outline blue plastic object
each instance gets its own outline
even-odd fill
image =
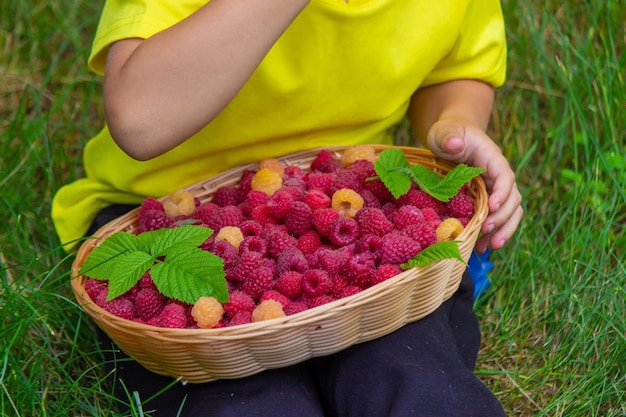
[[[472,252],[468,263],[467,270],[474,284],[474,300],[478,299],[490,285],[490,281],[488,275],[494,266],[492,262],[489,261],[490,255],[490,250],[488,250],[484,253],[480,254],[475,251]]]

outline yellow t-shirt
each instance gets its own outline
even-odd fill
[[[392,143],[393,127],[404,118],[411,95],[420,87],[456,79],[479,79],[498,87],[504,82],[506,61],[504,25],[499,1],[440,0],[348,0],[312,0],[280,38],[240,92],[216,119],[197,134],[176,148],[149,161],[135,161],[121,151],[112,139],[106,127],[87,143],[84,153],[86,177],[60,188],[53,201],[52,216],[61,242],[65,244],[83,236],[97,213],[107,205],[139,203],[147,196],[160,197],[176,189],[199,181],[232,167],[315,147],[364,143]],[[202,6],[207,1],[123,0],[106,0],[89,61],[90,68],[98,74],[103,74],[108,48],[114,41],[131,37],[147,38],[175,24]]]

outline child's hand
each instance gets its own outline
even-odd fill
[[[517,228],[523,214],[521,204],[522,198],[515,181],[515,176],[508,162],[497,145],[481,128],[455,120],[440,120],[430,127],[427,139],[428,147],[439,157],[459,163],[463,163],[485,169],[484,178],[489,196],[488,202],[489,214],[483,224],[481,231],[483,235],[476,244],[476,250],[482,254],[489,246],[493,249],[500,249],[513,234]]]

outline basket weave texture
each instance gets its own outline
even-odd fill
[[[152,372],[177,378],[192,383],[245,377],[265,370],[289,366],[311,358],[335,353],[356,344],[384,336],[408,323],[421,319],[432,312],[458,289],[466,266],[457,260],[442,260],[424,267],[410,269],[394,277],[351,296],[283,318],[217,329],[172,329],[155,327],[126,320],[108,313],[89,298],[84,287],[87,277],[80,274],[79,269],[91,251],[102,239],[88,239],[80,247],[72,267],[72,289],[80,305],[123,351]],[[475,214],[458,238],[461,255],[467,262],[477,239],[481,225],[487,214],[487,194],[483,180],[479,176],[470,182],[469,193],[475,203]],[[212,195],[219,187],[237,184],[244,170],[258,168],[258,163],[232,169],[186,188],[202,202],[210,201]],[[428,150],[406,147],[395,147],[402,150],[411,164],[421,164],[443,175],[453,168],[455,164],[435,158]],[[95,233],[94,237],[105,238],[118,231],[135,232],[138,208],[104,226]],[[279,159],[286,165],[295,165],[307,170],[320,148],[287,155]],[[326,147],[339,155],[345,147]],[[378,152],[390,147],[381,145],[375,147]]]

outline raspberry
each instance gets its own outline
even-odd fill
[[[137,233],[142,233],[148,231],[156,230],[164,228],[168,228],[173,226],[175,222],[172,218],[168,217],[163,211],[155,210],[146,210],[141,217],[138,217],[138,228]]]
[[[232,205],[233,206],[237,205],[243,201],[242,196],[242,192],[238,186],[233,185],[231,186],[222,186],[215,190],[211,199],[211,202],[221,207]]]
[[[436,199],[422,190],[415,188],[411,188],[407,193],[399,197],[396,202],[398,206],[407,205],[411,205],[415,206],[420,209],[431,208],[438,213],[444,212],[444,203]]]
[[[464,230],[464,228],[460,221],[455,218],[451,217],[442,221],[437,227],[435,231],[436,235],[437,242],[453,240]]]
[[[147,271],[140,279],[138,283],[139,283],[140,288],[148,288],[155,289],[157,288],[150,274],[150,271]]]
[[[334,161],[336,160],[332,152],[326,149],[322,149],[316,156],[311,163],[310,168],[313,171],[319,170],[320,166],[325,163],[330,161]]]
[[[312,210],[307,204],[302,201],[295,201],[286,215],[284,221],[288,231],[295,235],[300,236],[312,229]]]
[[[247,204],[248,210],[252,211],[256,207],[263,204],[266,204],[269,198],[269,197],[265,192],[258,190],[250,190],[246,195],[245,201]]]
[[[239,184],[240,195],[243,200],[245,197],[251,190],[251,185],[252,179],[256,173],[256,170],[250,169],[246,169],[242,172]]]
[[[364,183],[367,179],[372,178],[378,176],[375,170],[375,166],[373,162],[365,159],[356,160],[356,161],[346,168],[346,170],[351,171],[355,173],[359,176],[361,182]]]
[[[422,208],[422,213],[424,216],[424,220],[425,222],[430,224],[433,228],[435,228],[441,223],[441,219],[438,213],[432,208],[428,207],[423,209]]]
[[[283,317],[286,315],[280,302],[270,299],[260,302],[255,309],[252,314],[252,321],[255,322]]]
[[[187,316],[186,311],[184,306],[176,302],[171,302],[166,305],[163,309],[160,315],[160,323],[161,327],[170,328],[187,328]]]
[[[208,203],[203,203],[195,209],[194,213],[192,214],[192,218],[199,220],[205,224],[209,223],[212,216],[219,206],[211,202],[206,202]]]
[[[261,236],[263,230],[263,226],[259,223],[253,220],[246,220],[241,223],[239,227],[244,237],[255,236]]]
[[[240,282],[244,282],[245,281],[258,270],[262,267],[263,263],[263,256],[258,252],[251,251],[245,253],[240,256],[239,260],[234,267],[230,270],[228,275],[230,279]]]
[[[359,227],[356,221],[352,218],[340,217],[331,224],[329,230],[329,237],[333,245],[338,246],[336,247],[346,246],[356,242],[359,236]]]
[[[406,236],[394,233],[392,233],[382,237],[382,254],[380,262],[383,264],[389,263],[396,264],[404,263],[416,255],[422,249],[419,243]]]
[[[357,172],[348,170],[341,170],[336,173],[336,177],[331,186],[330,190],[331,194],[332,194],[341,189],[350,189],[355,191],[358,193],[362,190],[363,186],[361,178]]]
[[[394,224],[396,229],[401,230],[411,224],[416,224],[424,222],[424,216],[419,208],[411,205],[406,205],[398,208],[398,209],[394,217]]]
[[[288,316],[304,311],[308,309],[308,305],[306,303],[302,302],[291,302],[284,310],[285,314]]]
[[[373,258],[375,262],[379,261],[382,255],[382,238],[379,236],[371,234],[367,234],[362,236],[356,243],[356,247],[355,248],[357,253],[367,253]]]
[[[372,279],[372,285],[382,282],[399,274],[403,272],[400,266],[396,264],[382,264],[378,266],[376,273]]]
[[[419,243],[422,248],[425,248],[437,242],[436,238],[435,229],[430,224],[426,223],[421,224],[415,224],[407,226],[402,232],[402,233],[415,241]]]
[[[252,190],[257,190],[265,192],[269,196],[273,195],[276,191],[282,187],[282,179],[281,175],[274,171],[267,168],[259,169],[253,177],[250,185]]]
[[[220,240],[215,242],[210,249],[210,252],[219,257],[223,260],[225,268],[231,268],[235,266],[239,260],[239,255],[236,248],[229,242],[225,240]]]
[[[342,216],[351,218],[355,216],[358,211],[363,208],[364,200],[358,192],[348,188],[343,188],[336,191],[332,196],[331,203],[331,207]]]
[[[261,303],[266,300],[271,299],[279,302],[283,307],[283,309],[290,304],[291,301],[290,298],[275,290],[267,290],[261,297],[259,301]]]
[[[302,274],[299,272],[294,270],[290,270],[281,274],[276,281],[276,284],[275,284],[277,291],[291,299],[295,299],[301,295],[303,290],[302,287]]]
[[[244,221],[244,217],[238,207],[231,205],[220,207],[213,213],[207,224],[209,227],[215,231],[218,231],[222,228],[226,226],[239,226],[240,223]]]
[[[90,278],[85,281],[84,287],[87,294],[91,299],[91,300],[95,300],[97,296],[103,289],[107,287],[107,282],[105,281]]]
[[[306,184],[301,180],[299,180],[303,183],[296,185],[289,185],[284,183],[283,187],[279,191],[287,192],[291,195],[294,201],[302,201],[306,192]]]
[[[445,204],[447,212],[451,217],[460,218],[471,218],[474,213],[474,204],[470,196],[464,193],[460,192],[453,197]]]
[[[239,250],[240,254],[252,251],[259,252],[263,257],[267,256],[269,252],[268,247],[266,240],[259,236],[248,236],[243,239],[240,245]]]
[[[273,158],[267,158],[259,162],[259,169],[268,169],[273,171],[279,174],[282,179],[285,170],[285,166],[277,159]]]
[[[362,291],[362,288],[356,285],[347,285],[343,290],[341,293],[339,298],[345,298],[356,294]]]
[[[220,321],[225,313],[222,305],[215,297],[203,296],[198,299],[194,304],[191,311],[192,316],[199,328],[214,328]]]
[[[244,311],[239,311],[232,317],[228,325],[233,326],[251,323],[252,321],[252,312]]]
[[[241,311],[245,311],[251,313],[254,309],[256,305],[254,301],[251,296],[246,293],[242,291],[234,291],[229,294],[229,301],[223,304],[223,308],[226,315],[231,318],[237,313]]]
[[[138,216],[140,216],[147,211],[154,210],[160,211],[164,211],[163,203],[160,201],[152,197],[148,197],[142,202],[138,212]]]
[[[280,189],[273,194],[268,200],[266,204],[268,214],[278,221],[281,221],[286,215],[289,211],[291,207],[294,202],[292,195],[288,192],[282,189]]]
[[[166,297],[157,290],[149,288],[144,288],[138,292],[135,298],[134,304],[138,314],[142,319],[146,321],[160,314],[166,301]]]
[[[333,173],[311,172],[306,176],[307,190],[318,189],[322,190],[326,194],[330,195],[330,191],[333,183],[337,175]]]
[[[269,214],[267,210],[267,205],[266,207],[265,203],[253,208],[251,213],[251,217],[253,220],[266,227],[271,224],[276,224],[276,220],[271,216]]]
[[[322,208],[326,208],[330,207],[331,203],[331,198],[325,193],[320,189],[310,189],[305,195],[303,200],[313,211]]]
[[[302,276],[302,286],[304,293],[310,297],[317,297],[323,295],[327,293],[330,287],[330,278],[327,272],[323,270],[319,269],[312,269],[306,271]]]
[[[318,248],[322,245],[322,241],[320,236],[318,232],[314,230],[309,230],[301,235],[298,239],[297,246],[304,255],[310,254],[314,252]]]
[[[104,302],[103,308],[108,312],[123,319],[132,320],[136,317],[137,313],[135,307],[131,301],[127,299],[119,297],[109,301]]]
[[[288,249],[293,248],[297,248],[297,239],[285,232],[281,231],[277,231],[268,236],[269,248],[269,252],[272,257],[278,258],[282,252]]]
[[[324,208],[312,211],[312,222],[314,229],[318,231],[321,236],[326,237],[328,236],[330,226],[336,219],[340,217],[340,213],[331,208]]]
[[[274,283],[274,273],[269,267],[261,267],[252,274],[249,275],[242,285],[242,290],[252,297],[253,299],[257,300],[267,291],[273,287]]]
[[[194,197],[190,192],[184,189],[179,189],[169,194],[167,199],[163,202],[163,208],[165,212],[169,217],[174,218],[178,216],[190,216],[196,209]]]
[[[331,281],[331,285],[329,289],[329,294],[333,297],[337,299],[341,298],[344,290],[348,285],[346,276],[340,275],[333,275]]]
[[[361,235],[369,234],[373,234],[378,236],[382,236],[390,232],[394,227],[392,223],[387,218],[381,209],[369,208],[363,208],[356,214],[355,219],[359,226]]]
[[[370,179],[365,182],[363,188],[373,193],[380,202],[382,206],[383,205],[393,200],[393,196],[381,179],[378,178],[374,179]]]
[[[321,267],[331,275],[338,274],[342,269],[349,259],[350,255],[344,251],[340,250],[336,250],[328,248],[322,248],[318,253],[319,260]]]
[[[287,178],[301,179],[304,175],[304,173],[300,167],[296,165],[288,165],[285,167],[284,176]]]
[[[344,167],[351,165],[358,160],[366,160],[374,163],[377,159],[376,151],[372,145],[356,145],[346,148],[344,151],[341,160]]]
[[[319,296],[311,298],[309,304],[310,308],[313,308],[335,301],[334,298],[329,295],[325,294]]]
[[[277,257],[276,264],[277,273],[279,276],[283,274],[288,271],[296,271],[302,273],[309,269],[308,263],[303,253],[298,249],[299,248],[294,247],[285,250]]]
[[[366,189],[362,189],[360,192],[361,197],[362,197],[364,202],[363,207],[376,208],[380,209],[382,207],[379,200],[377,198],[372,192]]]
[[[223,226],[219,231],[215,237],[215,242],[222,241],[227,241],[232,245],[238,250],[240,245],[244,238],[243,234],[238,226]]]
[[[365,288],[369,286],[372,278],[375,274],[376,270],[374,261],[369,254],[359,253],[350,258],[343,268],[343,273],[346,277],[349,284],[356,285],[362,288]]]

